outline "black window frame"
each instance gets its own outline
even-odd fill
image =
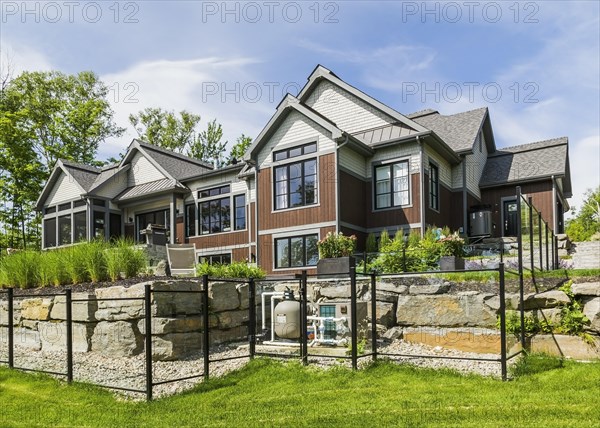
[[[246,194],[238,194],[233,196],[233,206],[232,208],[234,225],[233,230],[237,231],[241,230],[245,230],[247,226],[246,203]],[[239,201],[241,198],[241,202]]]
[[[439,211],[440,202],[439,193],[439,167],[433,163],[429,163],[429,207],[435,211]]]
[[[273,161],[276,162],[285,160],[317,152],[317,143],[315,142],[305,144],[273,152]]]
[[[373,201],[375,210],[379,210],[397,208],[410,205],[411,201],[411,183],[410,164],[408,159],[401,160],[383,164],[374,165],[373,170]],[[394,180],[393,171],[394,167],[405,163],[406,167],[406,176],[407,186],[406,190],[394,191]],[[378,182],[383,180],[377,180],[377,170],[386,168],[389,169],[389,190],[378,194],[377,186]],[[399,193],[403,193],[406,192],[407,198],[406,204],[394,204],[394,194]],[[379,206],[378,200],[378,196],[385,195],[389,195],[390,204],[386,206]]]
[[[160,225],[165,227],[167,233],[170,233],[170,209],[168,208],[158,209],[158,210],[136,213],[135,217],[136,233],[136,242],[141,243],[145,243],[146,238],[140,232],[147,228],[148,224],[155,224]],[[150,215],[154,216],[153,217],[153,221],[149,223],[145,220],[143,224],[140,221],[141,216],[145,217]],[[164,217],[164,224],[156,221],[156,216],[158,213],[162,213]]]
[[[314,233],[315,234],[296,235],[274,239],[274,269],[288,269],[317,266],[316,265],[319,258],[317,243],[319,238],[318,234]],[[302,239],[302,264],[292,265],[292,239]],[[307,264],[307,247],[306,243],[308,238],[313,238],[315,241],[316,260],[314,264]],[[287,259],[288,261],[287,266],[283,266],[279,265],[278,249],[278,245],[280,241],[282,242],[287,241]]]
[[[71,212],[67,214],[57,216],[57,230],[58,234],[57,241],[57,246],[70,245],[72,242],[73,233],[72,228],[72,219]]]
[[[231,232],[231,197],[229,195],[225,197],[201,200],[198,204],[199,231],[200,235],[204,235],[228,232]],[[206,212],[204,205],[208,205],[208,223],[205,223],[204,218],[204,212]],[[213,216],[214,214],[213,210],[218,203],[218,220]],[[223,202],[226,201],[229,206],[228,210],[223,210]],[[208,230],[204,229],[206,224],[208,225]],[[225,220],[223,214],[227,213]],[[215,228],[218,223],[218,227],[216,230]]]
[[[316,157],[287,163],[273,167],[273,203],[274,211],[299,208],[318,204],[318,162]],[[292,195],[298,192],[292,192],[290,181],[300,178],[303,190],[302,195],[302,203],[291,205]],[[314,177],[313,199],[312,202],[308,202],[306,184],[306,177]],[[306,169],[305,165],[310,162],[314,162],[314,174],[306,174]],[[300,177],[292,178],[290,172],[293,167],[300,168],[301,173]],[[277,184],[281,182],[285,182],[286,193],[278,194]],[[278,207],[278,197],[286,196],[286,206]],[[278,170],[286,169],[284,180],[278,180]]]
[[[221,253],[219,254],[215,254],[203,255],[199,256],[199,263],[203,264],[205,262],[211,265],[219,264],[224,265],[231,264],[232,260],[231,253]]]
[[[185,230],[184,232],[186,237],[196,236],[196,220],[197,208],[195,202],[190,204],[185,204],[184,208]],[[193,211],[193,213],[190,217],[190,207]]]
[[[75,243],[87,240],[87,227],[88,229],[87,220],[87,212],[84,210],[80,211],[75,211],[73,214],[73,242]],[[83,222],[81,222],[81,217],[83,217]],[[80,234],[81,231],[83,231],[83,235]]]
[[[50,217],[43,220],[44,224],[44,234],[43,238],[44,244],[44,248],[52,248],[57,247],[58,240],[57,237],[57,223],[58,225],[57,217]]]

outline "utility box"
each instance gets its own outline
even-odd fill
[[[470,224],[469,236],[476,237],[486,237],[491,236],[492,232],[492,212],[489,210],[478,210],[480,211],[475,211],[470,214]]]
[[[325,321],[324,338],[337,340],[349,337],[351,332],[351,301],[343,302],[322,302],[317,305],[318,313],[314,315],[322,317],[345,318],[347,319],[343,322]],[[366,339],[368,322],[367,302],[361,301],[356,303],[357,311],[358,336],[360,340],[364,336]]]

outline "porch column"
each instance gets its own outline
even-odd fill
[[[170,204],[170,237],[169,241],[171,245],[176,243],[176,237],[177,233],[176,228],[176,218],[177,214],[176,211],[177,203],[176,194],[173,194],[172,197]]]

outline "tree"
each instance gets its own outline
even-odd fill
[[[164,110],[161,108],[148,108],[137,113],[129,115],[129,120],[138,133],[139,137],[146,142],[160,147],[180,153],[184,153],[189,147],[194,145],[197,138],[195,130],[200,121],[200,116],[188,112],[184,110],[179,113],[179,118],[174,112]]]
[[[99,144],[107,138],[121,135],[124,129],[117,127],[113,120],[113,113],[107,98],[108,89],[93,72],[82,72],[72,76],[53,71],[49,72],[25,72],[13,79],[3,77],[0,89],[0,190],[4,203],[0,210],[0,221],[8,232],[10,245],[25,247],[28,242],[35,243],[39,238],[38,233],[39,217],[33,210],[33,205],[56,160],[60,158],[93,165]]]
[[[216,118],[208,123],[207,129],[201,132],[193,145],[189,146],[188,155],[212,164],[218,167],[224,166],[223,157],[226,150],[227,141],[221,142],[223,134],[222,126],[216,122]]]
[[[600,233],[600,186],[595,190],[589,189],[586,193],[586,199],[578,214],[573,218],[567,221],[566,232],[570,239],[574,241],[584,241],[589,240],[594,235]],[[575,215],[575,206],[572,211]]]
[[[242,160],[248,149],[252,143],[252,139],[242,133],[241,136],[237,138],[236,142],[233,146],[227,161],[228,164],[233,164],[234,162]]]

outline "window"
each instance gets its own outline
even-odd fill
[[[105,220],[103,211],[93,211],[93,231],[92,238],[100,238],[105,239]]]
[[[54,247],[57,245],[56,238],[56,218],[52,218],[44,220],[44,248]]]
[[[201,255],[199,259],[200,263],[208,263],[209,265],[222,264],[231,264],[231,255],[229,254],[217,254],[213,255],[210,255],[202,256]]]
[[[204,198],[216,196],[230,193],[230,185],[225,185],[223,186],[217,187],[209,189],[202,190],[198,192],[198,197],[200,198]]]
[[[58,217],[58,239],[59,245],[66,245],[71,244],[71,215],[67,215]]]
[[[44,209],[44,213],[47,214],[55,213],[56,211],[56,206],[52,206],[54,207],[47,207]]]
[[[106,205],[106,201],[101,199],[93,199],[93,205],[103,207],[107,206]]]
[[[86,201],[84,200],[78,200],[73,202],[73,208],[76,208],[81,207],[86,205]]]
[[[309,205],[317,203],[316,191],[317,189],[317,162],[315,158],[310,160],[296,162],[274,168],[275,178],[274,188],[275,210]]]
[[[87,239],[87,222],[86,224],[87,217],[85,211],[81,211],[73,214],[74,220],[74,242],[83,241]]]
[[[429,168],[430,168],[429,175],[429,194],[430,208],[435,210],[439,210],[439,171],[437,166],[430,163]]]
[[[409,165],[407,160],[395,163],[375,167],[375,205],[376,209],[386,208],[405,205],[409,205]]]
[[[234,230],[242,230],[246,228],[246,211],[245,196],[246,195],[243,194],[234,196]]]
[[[285,238],[275,239],[275,247],[276,251],[275,268],[288,268],[310,266],[316,265],[318,260],[318,252],[317,245],[318,237],[316,233],[311,235],[297,236]]]
[[[64,203],[66,204],[62,204],[58,205],[58,211],[60,211],[69,210],[71,207],[71,203]]]
[[[273,157],[273,161],[279,161],[308,154],[317,152],[317,143],[310,143],[304,145],[291,148],[274,152]]]
[[[195,226],[196,216],[196,209],[195,204],[189,204],[185,206],[185,237],[196,236]]]
[[[109,227],[110,239],[115,239],[119,238],[122,234],[121,233],[121,214],[111,213],[109,215]]]
[[[201,223],[201,234],[206,234],[230,231],[230,197],[228,196],[224,198],[214,199],[208,201],[199,203],[199,212]]]

